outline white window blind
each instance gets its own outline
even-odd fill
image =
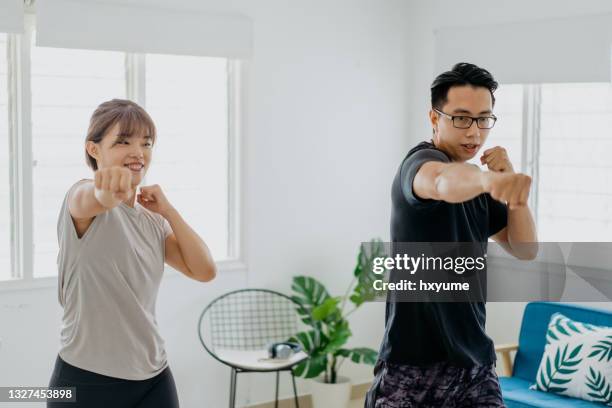
[[[24,29],[24,0],[0,0],[0,33],[22,33]]]
[[[501,84],[525,84],[595,82],[610,81],[610,46],[612,42],[612,14],[599,15],[499,24],[487,24],[464,27],[443,27],[435,31],[435,72],[442,72],[450,69],[457,62],[471,62],[490,70]]]
[[[44,0],[37,3],[38,31],[37,44],[43,46],[121,51],[132,52],[226,57],[227,58],[249,58],[252,51],[252,23],[248,17],[238,14],[205,12],[200,10],[183,10],[105,1],[86,2],[79,0]]]

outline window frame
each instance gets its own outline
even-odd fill
[[[46,288],[57,286],[57,276],[34,277],[34,267],[33,182],[33,148],[32,143],[31,74],[30,63],[32,34],[35,27],[35,15],[26,14],[24,34],[7,34],[8,85],[9,129],[9,183],[11,231],[10,230],[11,262],[10,280],[0,280],[0,292]],[[243,249],[241,166],[242,100],[243,65],[239,60],[227,59],[228,140],[227,144],[228,158],[227,164],[228,176],[228,223],[227,258],[216,262],[218,270],[222,273],[233,271],[244,272],[247,268]],[[145,78],[145,55],[125,52],[125,73],[126,97],[144,106],[146,101]],[[183,276],[181,273],[166,265],[164,276]]]
[[[540,130],[541,108],[541,85],[537,84],[526,84],[522,86],[523,88],[523,116],[521,148],[522,155],[521,159],[522,165],[521,172],[528,175],[532,178],[531,190],[528,201],[536,227],[538,226],[538,216],[539,194],[538,190],[539,184],[540,152]]]

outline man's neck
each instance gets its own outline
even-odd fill
[[[437,145],[434,138],[433,138],[431,139],[430,140],[431,144],[437,149],[443,152],[449,157],[452,162],[460,162],[464,163],[467,161],[459,161],[453,158],[453,156],[445,149],[444,148]]]

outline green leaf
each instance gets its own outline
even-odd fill
[[[349,298],[357,307],[367,301],[372,301],[382,294],[373,288],[373,284],[375,280],[381,279],[381,275],[376,274],[373,270],[374,259],[380,257],[386,256],[383,242],[379,239],[374,239],[366,243],[361,243],[357,258],[357,262],[354,271],[354,276],[357,282],[353,289],[353,293]]]
[[[565,379],[555,378],[551,380],[553,381],[552,382],[556,384],[560,384],[560,385],[568,383],[573,379],[569,378],[571,379]]]
[[[568,358],[571,359],[573,359],[579,353],[583,346],[583,344],[580,344],[571,352]]]
[[[333,325],[330,325],[329,338],[328,345],[324,348],[323,352],[332,354],[336,353],[338,349],[344,345],[348,340],[352,334],[346,320],[343,320]]]
[[[377,360],[378,354],[377,352],[371,349],[367,348],[356,348],[352,349],[340,349],[337,351],[337,355],[349,358],[356,363],[363,363],[371,365],[375,364]]]
[[[548,330],[547,335],[555,340],[559,340],[557,336],[553,333],[555,332],[551,330]]]
[[[313,378],[319,376],[323,372],[324,372],[327,365],[327,356],[324,354],[316,354],[311,356],[294,367],[293,370],[295,376],[306,378]]]
[[[327,344],[327,339],[323,334],[312,331],[299,332],[287,341],[299,343],[304,350],[310,357],[294,367],[293,370],[294,374],[299,377],[312,378],[317,376],[324,371],[327,364],[327,354],[320,352],[320,343]],[[318,335],[320,339],[316,339]]]
[[[581,362],[583,360],[578,356],[583,346],[582,344],[578,345],[567,354],[569,344],[565,344],[565,346],[560,345],[555,349],[554,361],[551,365],[551,356],[547,356],[546,359],[545,368],[547,376],[544,376],[543,369],[540,367],[540,384],[536,387],[539,389],[545,391],[561,393],[567,390],[565,389],[567,388],[558,386],[571,382],[571,378],[563,378],[563,376],[569,375],[578,371],[578,369],[572,368]],[[555,386],[551,386],[551,384],[555,384]]]
[[[567,336],[569,336],[570,335],[560,323],[556,326],[556,327],[559,332]]]
[[[540,373],[540,381],[541,382],[537,383],[537,389],[541,391],[547,391],[547,387],[549,383],[544,375],[544,371],[542,370]]]
[[[321,339],[317,339],[317,334],[313,330],[309,331],[300,332],[291,337],[287,341],[296,343],[300,344],[302,348],[306,353],[311,354],[315,351],[318,345],[316,341]]]
[[[573,331],[577,333],[582,333],[574,323],[570,320],[566,321],[567,326]]]
[[[330,297],[330,295],[322,284],[314,278],[303,276],[297,276],[293,278],[292,285],[292,290],[296,293],[292,297],[292,299],[300,304],[310,314],[312,309],[317,306],[321,305],[324,301]]]
[[[328,319],[330,317],[338,319],[340,316],[340,311],[338,305],[340,302],[341,298],[337,297],[328,297],[321,305],[315,306],[312,310],[312,314],[314,320],[321,321]]]
[[[589,374],[586,379],[586,385],[592,392],[588,393],[595,401],[604,403],[608,405],[612,405],[612,391],[609,383],[607,383],[606,377],[600,372],[595,370],[591,367],[589,367]]]
[[[587,357],[595,357],[600,355],[598,361],[602,362],[605,358],[608,363],[612,360],[612,342],[605,340],[601,340],[593,346],[591,352]]]

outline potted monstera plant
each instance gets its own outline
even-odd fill
[[[384,248],[381,240],[373,240],[368,243],[360,245],[352,280],[343,296],[332,296],[321,282],[312,277],[302,276],[294,277],[292,283],[292,299],[302,306],[298,311],[303,321],[309,328],[293,336],[289,341],[299,343],[311,357],[294,368],[294,374],[300,377],[313,379],[312,388],[313,408],[329,407],[332,400],[335,407],[346,407],[349,401],[351,384],[349,379],[338,375],[339,370],[346,359],[359,363],[374,365],[377,358],[377,352],[366,347],[348,348],[344,346],[352,335],[349,325],[348,317],[364,303],[377,297],[380,293],[374,290],[373,281],[381,278],[372,272],[372,262],[375,257],[383,256]]]

